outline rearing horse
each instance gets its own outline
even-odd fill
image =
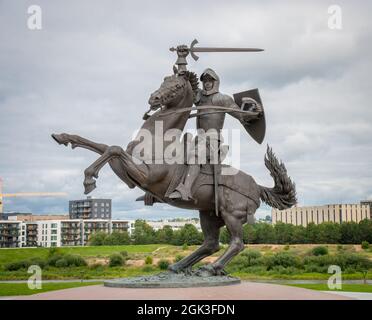
[[[243,239],[243,226],[260,205],[260,199],[275,208],[284,209],[290,207],[296,203],[296,197],[295,186],[287,174],[284,164],[278,161],[269,147],[265,159],[265,165],[269,170],[275,182],[275,186],[271,188],[264,187],[257,184],[252,177],[237,169],[235,175],[221,175],[218,180],[219,216],[215,215],[214,200],[213,175],[207,170],[202,170],[192,187],[193,200],[171,199],[167,197],[183,178],[187,171],[186,165],[177,163],[168,164],[163,161],[153,161],[165,159],[156,159],[157,155],[152,147],[150,154],[150,163],[135,158],[134,150],[141,142],[139,137],[129,143],[126,150],[118,146],[110,146],[90,141],[79,136],[63,133],[61,134],[52,134],[53,139],[61,144],[88,149],[101,155],[94,163],[85,170],[84,186],[86,195],[93,190],[101,168],[108,163],[117,176],[131,188],[139,187],[158,202],[164,202],[176,207],[195,210],[199,210],[201,227],[204,237],[204,242],[196,251],[169,267],[169,271],[178,272],[190,270],[194,264],[219,250],[219,238],[220,228],[225,225],[231,236],[231,241],[228,248],[215,262],[204,267],[200,272],[210,275],[218,275],[224,273],[223,269],[226,264],[244,248]],[[141,129],[149,131],[151,138],[150,145],[154,146],[159,138],[162,142],[163,155],[168,143],[164,141],[163,133],[172,129],[183,130],[189,117],[191,111],[179,112],[169,112],[192,107],[198,84],[196,75],[190,71],[166,77],[158,90],[151,94],[149,101],[150,108],[154,110],[159,109],[151,116],[147,116]],[[156,129],[157,120],[164,126],[162,132],[158,133]]]

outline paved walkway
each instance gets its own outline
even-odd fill
[[[30,296],[22,296],[14,297],[15,300],[113,300],[211,300],[348,300],[353,298],[345,296],[318,291],[288,286],[264,283],[246,282],[240,284],[221,287],[177,288],[154,288],[150,289],[122,288],[111,288],[100,285],[67,289],[37,294]]]

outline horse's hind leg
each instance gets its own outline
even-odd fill
[[[169,266],[168,270],[175,272],[180,272],[191,267],[193,265],[204,258],[211,255],[219,250],[219,233],[220,229],[224,224],[221,218],[216,216],[214,212],[204,211],[200,211],[200,222],[201,226],[204,236],[204,241],[202,245],[195,251],[191,254],[178,262]]]
[[[70,142],[72,149],[73,149],[77,147],[88,149],[92,151],[96,152],[102,155],[107,149],[108,145],[103,144],[94,142],[76,135],[72,135],[64,133],[60,134],[53,134],[51,135],[54,140],[58,143],[60,144],[64,144],[66,147]]]
[[[243,236],[243,225],[246,221],[246,219],[238,218],[242,214],[238,212],[227,212],[221,211],[221,214],[225,222],[227,228],[231,236],[231,238],[229,246],[222,256],[221,256],[213,263],[205,268],[209,271],[216,275],[224,274],[223,269],[228,262],[241,251],[244,249]],[[246,216],[245,212],[241,213]]]

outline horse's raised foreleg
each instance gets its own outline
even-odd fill
[[[85,190],[85,194],[89,193],[96,188],[96,180],[101,169],[106,163],[110,162],[111,167],[114,169],[119,169],[117,165],[121,162],[121,167],[125,170],[119,170],[120,172],[116,173],[120,176],[118,173],[125,173],[124,178],[128,179],[132,185],[136,181],[140,185],[145,185],[147,178],[148,171],[143,167],[141,168],[132,161],[132,156],[125,151],[119,146],[109,146],[100,158],[99,158],[91,165],[84,171],[85,176],[84,183]],[[129,174],[131,178],[128,178],[128,174]]]
[[[195,251],[191,254],[178,262],[169,266],[168,270],[177,273],[191,268],[194,264],[198,262],[204,258],[211,255],[219,250],[219,233],[220,229],[223,225],[223,220],[215,215],[214,212],[206,212],[200,211],[200,222],[201,226],[204,236],[204,241],[202,245]]]
[[[84,181],[85,194],[88,194],[96,188],[96,180],[98,177],[99,172],[106,163],[115,158],[118,158],[124,151],[121,147],[117,146],[108,146],[102,156],[100,157],[84,171],[85,178]]]
[[[72,135],[64,133],[60,133],[62,134],[53,134],[51,135],[54,140],[59,144],[63,144],[68,147],[68,143],[70,143],[72,148],[73,149],[77,147],[88,149],[92,151],[96,152],[102,155],[106,150],[108,147],[108,145],[94,142],[76,135]]]

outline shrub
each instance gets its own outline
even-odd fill
[[[153,261],[153,258],[151,256],[147,256],[145,259],[145,264],[148,265],[152,265]]]
[[[256,250],[245,250],[241,255],[245,260],[246,258],[246,264],[247,266],[256,265],[258,261],[257,260],[262,256],[260,252]]]
[[[290,249],[290,245],[288,244],[284,246],[284,250],[287,251]]]
[[[362,241],[361,245],[362,249],[366,249],[365,250],[369,248],[369,242],[367,241]]]
[[[65,258],[67,262],[69,267],[74,267],[86,266],[87,264],[85,260],[79,255],[65,255],[64,258]]]
[[[312,254],[312,255],[316,256],[327,255],[328,253],[328,248],[323,246],[316,246],[318,247],[314,247],[311,252]]]
[[[51,257],[57,255],[61,255],[60,250],[59,248],[55,247],[50,247],[48,251],[48,257]]]
[[[44,268],[47,264],[46,260],[45,260],[41,258],[35,257],[29,260],[29,265],[36,265],[40,267],[40,268]]]
[[[115,254],[110,255],[109,260],[109,266],[112,267],[121,266],[123,265],[125,260],[124,259],[122,255],[120,254],[115,253]]]
[[[64,255],[59,253],[57,254],[55,254],[51,256],[47,259],[46,264],[49,266],[55,267],[56,266],[56,262],[64,257]]]
[[[187,243],[184,243],[182,247],[182,250],[185,250],[183,251],[188,250],[188,246]]]
[[[300,265],[300,262],[298,258],[292,254],[288,252],[281,252],[277,253],[272,256],[266,258],[265,261],[266,266],[267,264],[268,270],[269,270],[275,267],[276,266],[281,266],[285,268],[288,267],[295,267]]]
[[[169,265],[169,261],[165,259],[161,259],[160,261],[159,259],[158,266],[161,270],[165,270],[167,269]]]
[[[154,270],[152,266],[151,265],[147,265],[143,267],[142,270],[144,272],[150,272]]]
[[[304,266],[305,272],[314,273],[327,273],[328,271],[328,267],[326,266],[321,266],[314,264],[308,264]]]
[[[120,254],[123,258],[128,259],[129,255],[127,251],[121,251]]]
[[[22,269],[28,268],[30,265],[30,261],[26,260],[23,260],[19,261],[6,264],[4,267],[5,270],[8,271],[16,271]]]
[[[55,267],[60,268],[68,267],[69,265],[68,261],[66,260],[68,259],[62,258],[58,260],[55,263]]]

